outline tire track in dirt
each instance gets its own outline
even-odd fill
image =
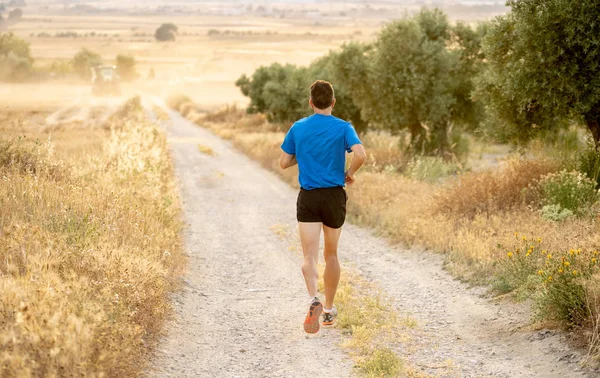
[[[305,338],[301,325],[307,300],[298,257],[288,251],[289,246],[269,230],[274,224],[284,224],[295,230],[295,206],[296,192],[272,173],[266,171],[207,130],[192,124],[174,112],[170,112],[171,120],[167,128],[182,192],[186,222],[190,224],[185,236],[190,260],[185,291],[176,297],[178,316],[162,346],[154,365],[156,376],[291,377],[313,376],[346,377],[352,375],[351,362],[335,345],[340,339],[337,331],[324,331],[315,338]],[[599,375],[580,369],[581,354],[568,346],[562,333],[548,330],[528,331],[529,312],[524,305],[491,301],[483,297],[483,288],[471,288],[451,278],[443,268],[443,256],[422,251],[408,250],[393,246],[364,229],[346,224],[341,240],[340,259],[351,263],[366,277],[376,282],[391,297],[401,317],[408,314],[417,321],[417,326],[407,330],[407,337],[390,346],[418,373],[443,377],[590,377]],[[198,151],[198,143],[209,147],[217,154],[211,157]]]

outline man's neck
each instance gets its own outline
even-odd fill
[[[319,109],[315,107],[313,109],[315,114],[318,114],[326,116],[331,116],[332,114],[332,109],[334,108],[330,107],[325,109]]]

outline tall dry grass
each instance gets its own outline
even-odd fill
[[[472,217],[480,213],[491,214],[520,206],[534,199],[528,188],[546,174],[558,171],[560,166],[556,161],[548,160],[511,160],[501,169],[488,169],[484,171],[475,173],[467,173],[461,176],[459,180],[441,189],[435,200],[434,207],[437,212],[464,217]]]
[[[33,125],[16,129],[31,136],[25,139],[0,139],[0,255],[0,375],[9,377],[48,376],[137,376],[145,369],[148,353],[155,344],[170,309],[168,295],[176,286],[176,278],[184,263],[180,236],[179,201],[173,182],[172,168],[165,139],[160,129],[144,120],[138,107],[134,101],[103,130],[86,130],[90,137],[85,145],[66,130],[43,144],[29,141],[46,135]],[[3,135],[16,134],[11,125],[3,124]],[[61,159],[53,149],[53,140],[58,137]],[[74,130],[77,137],[82,130]]]

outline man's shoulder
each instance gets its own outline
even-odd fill
[[[297,126],[303,125],[310,122],[311,118],[312,117],[308,116],[296,121],[292,126],[292,127]]]
[[[301,128],[307,125],[318,122],[325,122],[331,125],[348,126],[352,126],[351,123],[343,119],[336,117],[332,115],[332,116],[327,117],[325,121],[321,118],[316,118],[312,116],[308,116],[297,121],[293,124],[291,128],[295,128],[296,129]]]
[[[296,131],[294,132],[298,132],[298,130],[303,128],[304,125],[306,125],[309,119],[309,117],[305,117],[293,123],[289,130],[289,132]]]
[[[343,119],[334,116],[330,117],[332,118],[331,122],[337,124],[341,126],[351,126],[353,125],[349,122]]]

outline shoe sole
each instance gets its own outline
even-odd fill
[[[317,333],[320,329],[320,321],[319,323],[320,316],[323,310],[323,306],[321,302],[316,301],[311,304],[304,323],[304,329],[306,333],[312,334]]]
[[[323,322],[322,325],[325,326],[330,326],[334,325],[334,322]]]

